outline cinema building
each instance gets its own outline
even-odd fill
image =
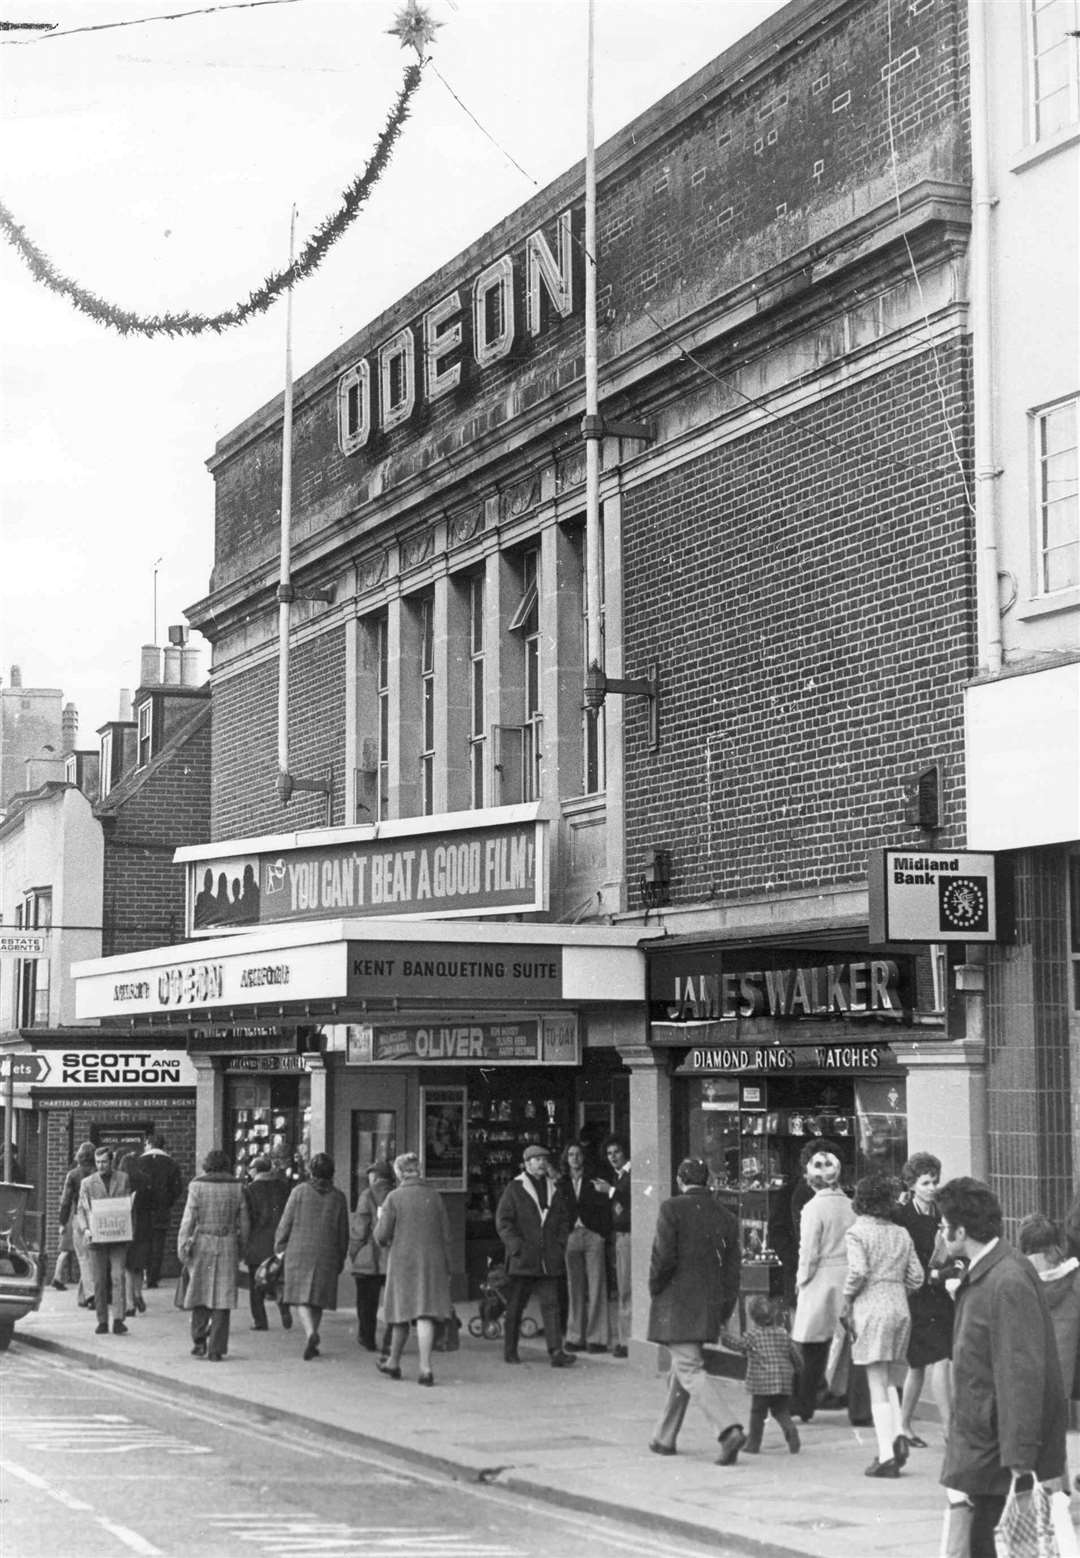
[[[494,1246],[493,1205],[528,1143],[628,1133],[634,1166],[636,1291],[643,1292],[653,1220],[681,1152],[702,1151],[741,1216],[747,1264],[780,1245],[800,1147],[818,1134],[840,1142],[847,1179],[921,1149],[939,1152],[948,1172],[987,1172],[985,1000],[961,919],[894,937],[871,912],[874,852],[948,863],[966,883],[964,694],[977,666],[967,270],[971,204],[963,5],[796,0],[613,138],[598,153],[598,318],[603,689],[584,711],[588,629],[581,167],[573,168],[297,380],[292,418],[292,581],[282,600],[278,528],[284,401],[266,404],[220,441],[209,463],[217,495],[212,591],[188,615],[214,646],[211,841],[179,851],[188,871],[187,941],[79,969],[80,1014],[185,1034],[196,1071],[200,1147],[224,1140],[242,1163],[278,1128],[333,1154],[350,1196],[373,1155],[417,1147],[455,1222],[458,1290],[473,1289]],[[287,620],[290,793],[283,807],[277,760],[283,603]]]

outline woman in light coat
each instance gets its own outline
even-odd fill
[[[213,1148],[203,1160],[203,1175],[191,1181],[177,1239],[178,1256],[188,1275],[181,1307],[191,1312],[192,1355],[219,1362],[227,1353],[231,1312],[237,1305],[237,1267],[248,1236],[248,1219],[240,1185],[229,1171],[229,1159],[223,1151]]]
[[[437,1321],[449,1319],[452,1309],[450,1292],[451,1238],[446,1210],[440,1194],[421,1180],[417,1154],[405,1153],[394,1160],[394,1172],[399,1184],[384,1201],[375,1231],[376,1242],[390,1249],[384,1298],[385,1318],[392,1331],[390,1358],[377,1360],[377,1367],[391,1379],[401,1380],[400,1362],[412,1321],[416,1323],[419,1354],[418,1384],[433,1386],[431,1359]]]
[[[879,1453],[865,1472],[868,1477],[896,1478],[908,1457],[909,1442],[904,1432],[899,1386],[903,1373],[912,1326],[908,1296],[923,1287],[924,1272],[909,1231],[892,1220],[893,1200],[890,1182],[883,1174],[872,1174],[857,1181],[854,1202],[855,1220],[846,1235],[848,1271],[844,1286],[845,1318],[850,1320],[853,1338],[852,1362],[866,1366],[872,1416]]]
[[[344,1194],[333,1185],[334,1161],[327,1152],[314,1154],[309,1165],[309,1179],[296,1185],[290,1195],[275,1234],[274,1251],[285,1258],[282,1302],[297,1309],[306,1338],[304,1360],[308,1362],[319,1355],[319,1327],[324,1309],[336,1309],[338,1278],[345,1264],[349,1239],[348,1205]]]
[[[819,1152],[808,1161],[805,1175],[815,1194],[801,1210],[799,1260],[796,1282],[797,1300],[791,1338],[800,1344],[803,1361],[796,1394],[796,1411],[805,1423],[814,1416],[818,1391],[823,1381],[829,1346],[841,1314],[847,1267],[845,1236],[856,1215],[839,1183],[841,1167],[838,1157],[828,1152]]]

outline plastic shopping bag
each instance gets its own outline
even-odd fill
[[[1036,1481],[1030,1491],[1017,1492],[1017,1480],[1014,1476],[1002,1515],[994,1534],[997,1558],[1065,1558],[1055,1533],[1051,1494],[1048,1488]]]

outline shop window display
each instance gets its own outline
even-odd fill
[[[685,1125],[684,1139],[676,1143],[677,1153],[702,1156],[710,1167],[712,1189],[739,1219],[743,1266],[743,1290],[783,1295],[792,1302],[797,1261],[797,1228],[791,1198],[802,1176],[799,1161],[803,1149],[819,1138],[831,1140],[840,1152],[842,1185],[850,1193],[857,1178],[877,1168],[896,1177],[907,1155],[905,1086],[900,1078],[747,1078],[715,1076],[689,1081],[689,1108],[680,1112]]]
[[[556,1162],[571,1133],[572,1102],[568,1082],[550,1073],[517,1078],[493,1076],[488,1084],[470,1088],[466,1109],[467,1121],[466,1256],[470,1296],[476,1296],[486,1270],[487,1259],[502,1249],[495,1230],[495,1211],[505,1186],[521,1171],[524,1148],[534,1142],[549,1148]]]

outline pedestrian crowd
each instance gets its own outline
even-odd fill
[[[677,1167],[676,1193],[659,1205],[649,1264],[647,1338],[668,1350],[666,1393],[648,1449],[671,1457],[691,1403],[716,1435],[720,1467],[761,1452],[770,1416],[792,1455],[812,1443],[799,1433],[822,1409],[847,1405],[851,1420],[872,1426],[877,1449],[866,1476],[897,1480],[914,1452],[927,1449],[914,1417],[924,1392],[935,1399],[944,1434],[945,1527],[942,1551],[950,1558],[997,1558],[995,1539],[1017,1491],[1069,1495],[1065,1448],[1069,1398],[1080,1399],[1080,1197],[1061,1225],[1036,1212],[1020,1223],[1016,1250],[1003,1237],[1002,1208],[987,1184],[965,1176],[941,1184],[941,1163],[929,1153],[915,1153],[903,1167],[901,1186],[878,1171],[845,1192],[836,1144],[817,1139],[802,1155],[803,1180],[793,1198],[794,1304],[781,1292],[742,1292],[743,1258],[738,1220],[715,1193],[708,1164],[690,1156]],[[175,1303],[189,1313],[192,1353],[216,1362],[226,1357],[241,1265],[247,1268],[252,1331],[268,1330],[267,1299],[275,1300],[284,1330],[299,1316],[306,1362],[319,1358],[321,1315],[337,1305],[339,1276],[348,1267],[355,1284],[356,1338],[387,1380],[401,1381],[408,1336],[417,1335],[419,1385],[433,1386],[435,1349],[451,1345],[456,1319],[451,1293],[452,1236],[444,1198],[424,1181],[415,1152],[371,1164],[351,1217],[328,1153],[315,1153],[303,1181],[292,1183],[278,1150],[253,1162],[247,1184],[237,1180],[224,1151],[212,1150],[188,1188],[176,1242],[181,1271]],[[632,1304],[630,1267],[631,1169],[626,1143],[613,1136],[602,1147],[603,1167],[590,1164],[584,1144],[570,1143],[557,1166],[547,1146],[531,1141],[496,1207],[495,1224],[504,1254],[499,1287],[504,1362],[517,1365],[525,1308],[536,1298],[551,1367],[569,1369],[582,1351],[627,1357]],[[111,1148],[84,1142],[66,1179],[60,1208],[61,1242],[53,1286],[64,1287],[76,1261],[79,1304],[94,1308],[99,1332],[121,1334],[160,1279],[165,1233],[183,1184],[159,1134],[149,1132],[144,1149],[114,1164]],[[746,1411],[714,1372],[717,1346],[743,1360]],[[125,1203],[129,1221],[118,1231],[106,1219]]]

